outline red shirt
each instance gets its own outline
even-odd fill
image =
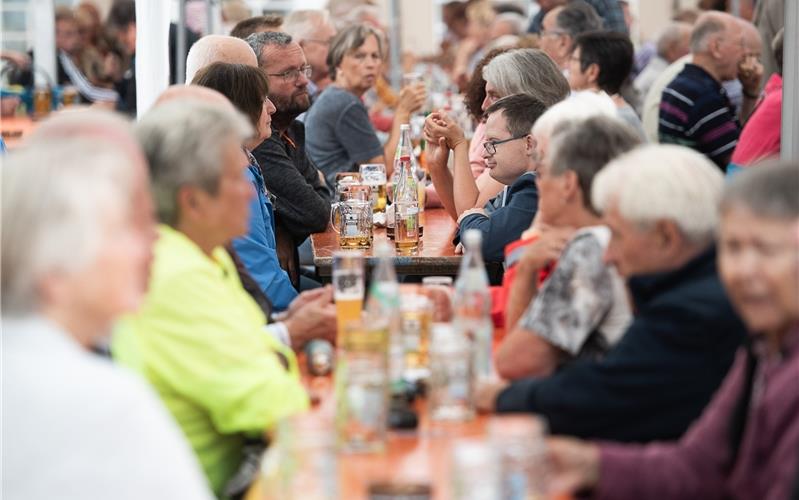
[[[524,252],[527,246],[531,244],[537,240],[537,235],[529,238],[517,240],[505,246],[505,269],[502,285],[491,287],[492,301],[492,319],[496,328],[504,328],[505,324],[505,313],[507,309],[507,303],[512,285],[516,275],[516,265]],[[551,273],[555,266],[556,262],[552,262],[539,272],[538,284],[539,288]]]
[[[749,166],[763,159],[778,156],[780,152],[782,95],[782,79],[780,75],[774,73],[767,83],[764,89],[765,96],[759,103],[743,128],[731,160],[733,164],[740,166]]]

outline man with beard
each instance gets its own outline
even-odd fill
[[[297,247],[312,233],[324,231],[327,227],[330,213],[330,193],[322,175],[306,154],[304,124],[294,119],[309,108],[310,100],[307,88],[311,74],[311,69],[299,44],[288,34],[279,32],[267,32],[250,35],[246,40],[258,56],[258,65],[267,77],[269,85],[269,98],[278,109],[272,117],[273,135],[261,144],[252,152],[261,167],[267,190],[275,196],[278,255],[282,266],[288,273],[295,285],[299,284]]]

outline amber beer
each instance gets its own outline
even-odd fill
[[[352,199],[345,202],[340,202],[331,204],[331,221],[333,228],[338,234],[339,245],[346,249],[364,249],[370,247],[373,239],[372,222],[373,224],[371,202],[367,200]]]
[[[369,235],[360,233],[361,234],[347,235],[342,233],[339,237],[339,243],[342,248],[363,249],[371,247],[371,239]]]
[[[52,106],[52,96],[50,88],[46,86],[37,86],[34,91],[33,96],[33,105],[34,109],[33,118],[37,120],[45,118],[51,112]]]
[[[419,217],[418,208],[415,203],[404,203],[400,202],[395,204],[395,218],[394,239],[396,248],[398,253],[409,253],[418,250],[419,244]]]
[[[62,102],[64,107],[72,106],[78,104],[78,100],[79,96],[76,88],[72,86],[65,86],[62,91]]]
[[[349,323],[360,320],[363,306],[364,290],[364,254],[360,251],[346,250],[333,253],[333,261],[332,280],[334,291],[334,298],[337,314],[337,333],[341,341]]]
[[[363,293],[336,292],[334,296],[337,318],[337,332],[339,339],[339,343],[343,344],[346,343],[345,333],[349,324],[360,320],[363,307]]]
[[[376,213],[385,212],[387,204],[387,192],[385,183],[373,182],[366,182],[363,183],[371,188],[371,199],[373,212]]]
[[[403,295],[400,313],[402,342],[405,353],[405,367],[411,369],[428,367],[428,353],[433,311],[431,302],[425,296],[417,294]]]

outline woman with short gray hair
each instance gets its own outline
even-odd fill
[[[482,70],[482,77],[485,81],[485,97],[482,104],[483,112],[499,99],[515,94],[531,95],[549,107],[569,96],[569,83],[552,60],[543,52],[537,49],[517,49],[494,56]],[[490,177],[485,169],[482,144],[485,140],[485,125],[482,119],[476,127],[469,146],[462,132],[453,119],[441,111],[429,114],[425,126],[425,137],[428,142],[426,155],[436,187],[445,207],[455,205],[449,201],[452,179],[451,174],[443,169],[455,145],[465,148],[464,155],[454,155],[455,161],[454,169],[470,169],[473,175],[477,175],[476,183],[479,194],[474,203],[474,207],[483,207],[506,187]],[[445,125],[452,133],[446,138],[436,132],[436,122]],[[448,211],[455,220],[459,216],[453,209]],[[434,170],[442,175],[433,175]],[[473,80],[479,76],[473,75]]]
[[[296,358],[289,344],[303,333],[302,316],[290,327],[293,316],[281,323],[266,325],[266,316],[242,286],[236,267],[223,245],[248,233],[251,202],[256,194],[248,174],[249,162],[242,145],[252,137],[253,125],[229,105],[180,98],[153,108],[140,121],[135,129],[150,166],[157,207],[161,221],[148,294],[140,311],[119,324],[112,347],[114,358],[143,374],[153,384],[194,448],[215,494],[221,498],[240,495],[245,470],[245,440],[261,434],[281,419],[305,410],[309,402],[298,376]]]
[[[3,493],[10,498],[47,498],[57,491],[59,497],[98,500],[109,498],[198,499],[210,500],[211,495],[184,438],[153,393],[140,379],[121,370],[90,350],[105,343],[116,317],[136,310],[144,293],[141,272],[148,258],[150,242],[133,215],[132,199],[136,161],[117,139],[95,135],[66,140],[57,138],[28,145],[4,158],[2,190],[2,295]]]
[[[359,163],[386,163],[387,175],[391,175],[393,168],[393,156],[399,137],[400,124],[408,123],[412,113],[420,109],[427,97],[422,84],[401,89],[389,137],[384,146],[381,145],[361,97],[376,84],[382,70],[383,50],[380,32],[366,25],[354,25],[339,32],[332,40],[327,59],[332,83],[322,92],[308,112],[305,121],[307,134],[306,141],[307,152],[318,168],[324,173],[329,185],[334,188],[336,174],[340,172],[357,171]]]
[[[542,51],[538,49],[527,48],[514,50],[498,55],[483,70],[483,76],[486,81],[487,93],[490,86],[499,98],[520,92],[537,98],[548,107],[564,99],[569,93],[568,82],[551,59]]]

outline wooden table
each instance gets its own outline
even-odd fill
[[[0,118],[0,132],[2,132],[2,137],[8,148],[12,149],[19,146],[24,138],[31,133],[35,126],[35,122],[28,116],[14,116],[10,117],[4,117]]]
[[[456,275],[461,261],[461,255],[455,253],[455,247],[452,243],[457,226],[443,208],[427,209],[423,212],[424,222],[424,231],[420,250],[414,255],[395,255],[394,262],[397,274],[422,276],[439,275]],[[314,259],[317,275],[321,277],[329,277],[332,272],[332,254],[340,249],[335,231],[330,227],[323,233],[312,234],[311,239]],[[387,239],[385,228],[374,228],[374,243]],[[374,265],[376,259],[372,256],[373,244],[372,248],[365,251],[367,267]]]
[[[369,485],[382,482],[425,484],[432,486],[433,498],[443,500],[450,499],[450,463],[453,444],[460,438],[486,438],[488,421],[500,417],[478,416],[472,421],[460,423],[433,423],[426,417],[424,401],[420,401],[418,405],[420,424],[416,431],[390,431],[385,452],[368,454],[338,453],[340,498],[350,500],[367,500]],[[320,415],[332,411],[333,399],[332,381],[329,377],[312,379],[306,378],[306,385],[317,384],[310,390],[321,398],[321,403],[312,410]],[[263,500],[259,478],[249,490],[245,500]]]

